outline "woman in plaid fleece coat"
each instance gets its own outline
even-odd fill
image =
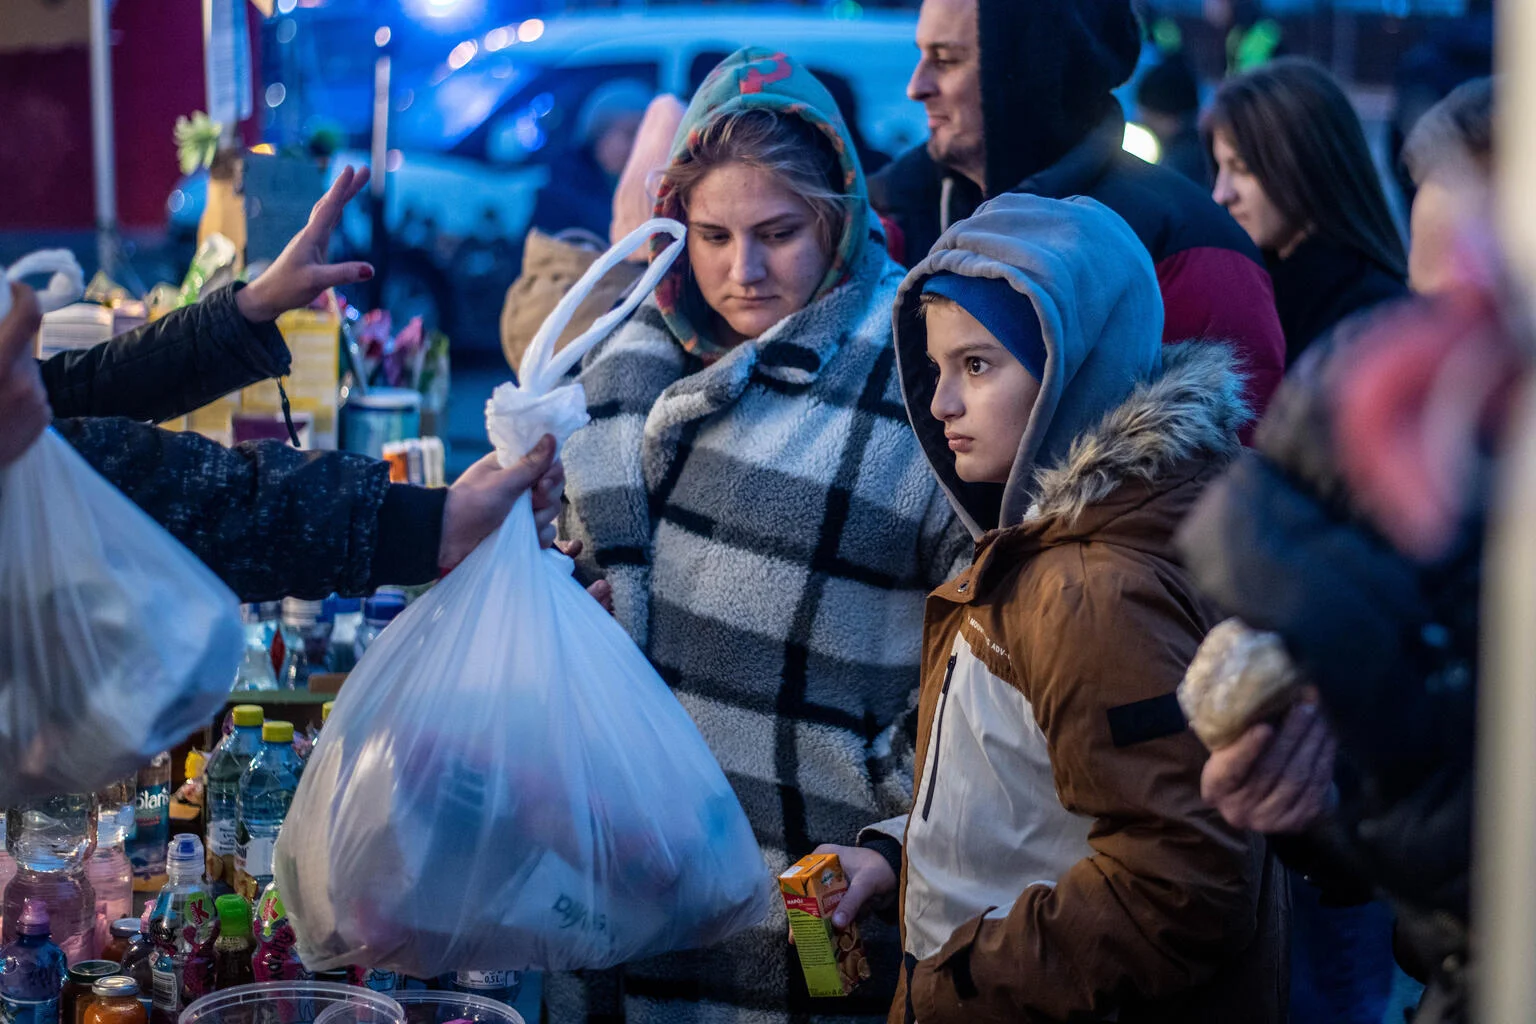
[[[695,719],[745,807],[771,869],[781,871],[826,836],[853,836],[872,814],[898,813],[910,804],[911,723],[925,595],[970,556],[970,541],[931,474],[905,416],[892,347],[891,309],[903,271],[888,258],[842,118],[820,82],[777,52],[745,49],[724,61],[701,88],[681,125],[657,211],[690,222],[689,253],[626,325],[585,359],[580,374],[593,420],[565,448],[568,505],[561,534],[584,543],[582,570],[611,581],[618,617]],[[600,976],[550,978],[546,990],[551,1022],[761,1022],[882,1020],[891,994],[871,989],[846,1000],[808,999],[781,909],[760,927],[720,947],[637,963]],[[868,935],[876,977],[892,977],[900,954],[892,933]]]

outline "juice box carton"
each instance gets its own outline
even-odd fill
[[[805,857],[779,876],[779,883],[810,995],[817,997],[844,997],[871,975],[856,923],[839,932],[832,924],[832,916],[849,886],[836,854],[813,854]]]

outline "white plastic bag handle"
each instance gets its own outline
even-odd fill
[[[71,251],[64,249],[38,250],[21,258],[4,273],[4,283],[19,282],[28,277],[51,272],[50,284],[36,295],[41,312],[48,313],[79,300],[84,291],[83,272]],[[9,314],[12,301],[9,287],[0,287],[0,320]]]
[[[546,394],[559,384],[567,373],[583,356],[600,342],[642,302],[682,253],[686,232],[686,226],[672,219],[655,218],[640,226],[611,248],[591,266],[563,297],[536,333],[519,367],[519,390],[535,395]],[[646,243],[654,234],[670,234],[674,240],[661,254],[653,258],[648,269],[623,303],[601,316],[582,334],[556,354],[553,347],[579,306],[606,273]]]

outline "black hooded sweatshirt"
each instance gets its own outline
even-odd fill
[[[1201,188],[1174,171],[1146,163],[1122,150],[1125,119],[1111,91],[1131,76],[1140,54],[1141,32],[1129,0],[978,0],[983,119],[987,145],[986,189],[936,163],[922,147],[911,150],[870,180],[871,201],[900,241],[898,256],[910,267],[923,259],[946,227],[969,216],[987,198],[1012,190],[1059,198],[1083,194],[1104,203],[1128,222],[1154,259],[1165,304],[1164,341],[1216,338],[1232,343],[1243,357],[1249,403],[1261,414],[1283,374],[1285,347],[1268,272],[1256,247],[1238,225]]]

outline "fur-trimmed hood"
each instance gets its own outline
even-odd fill
[[[1098,425],[1077,438],[1064,460],[1036,472],[1032,492],[1034,500],[1025,522],[1032,524],[1056,521],[1069,528],[1079,520],[1086,509],[1105,500],[1128,481],[1142,481],[1152,486],[1181,463],[1204,457],[1226,463],[1241,449],[1237,434],[1252,416],[1242,396],[1243,383],[1232,347],[1215,342],[1185,342],[1165,347],[1161,374],[1137,386],[1124,403],[1106,415]]]

